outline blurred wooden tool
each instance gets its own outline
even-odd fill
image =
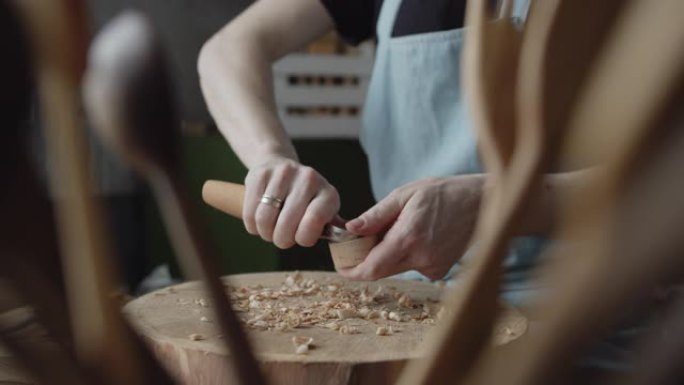
[[[349,232],[343,228],[329,224],[324,227],[321,239],[326,239],[330,241],[329,246],[334,264],[336,268],[341,269],[354,267],[363,261],[371,250],[378,243],[378,236],[374,236],[359,237]],[[230,215],[237,218],[242,218],[242,212],[245,189],[243,185],[227,182],[209,180],[204,183],[202,191],[203,200],[209,205]]]
[[[32,68],[29,55],[29,47],[18,18],[8,2],[3,2],[0,6],[0,46],[4,47],[8,59],[0,61],[0,84],[4,85],[0,91],[0,106],[7,106],[0,111],[0,119],[5,127],[0,142],[0,177],[6,184],[0,204],[0,210],[6,220],[0,222],[0,261],[2,265],[0,275],[9,278],[25,301],[35,307],[37,317],[54,338],[64,346],[71,345],[71,331],[65,308],[63,287],[61,283],[61,268],[58,257],[56,236],[51,214],[51,209],[31,165],[29,147],[25,141],[27,127],[26,120],[30,113],[32,85]]]
[[[39,192],[38,184],[29,165],[27,147],[22,140],[25,136],[25,122],[30,106],[32,69],[28,52],[29,48],[16,11],[9,2],[1,2],[0,7],[0,43],[6,56],[0,63],[0,119],[3,123],[0,145],[0,179],[4,183],[0,205],[3,219],[0,223],[0,282],[0,383],[33,383],[37,381],[44,384],[67,385],[87,384],[85,374],[70,349],[71,337],[62,294],[58,286],[59,268],[53,231],[51,223],[45,223],[49,217],[49,208]],[[16,307],[20,304],[30,304],[32,309]]]
[[[517,127],[517,74],[522,31],[515,23],[511,16],[512,4],[504,0],[500,6],[501,13],[497,19],[487,11],[487,1],[477,0],[468,2],[466,22],[469,27],[464,54],[463,76],[467,94],[473,105],[473,114],[489,184],[474,236],[478,246],[473,257],[465,267],[458,290],[452,292],[445,305],[453,310],[429,341],[432,343],[427,357],[408,366],[400,381],[401,385],[424,384],[448,384],[461,381],[476,361],[490,334],[496,317],[502,260],[508,249],[508,244],[524,207],[534,196],[533,192],[540,180],[540,171],[544,152],[544,133],[538,126],[528,127],[524,131]]]
[[[551,171],[563,136],[567,129],[569,115],[587,71],[594,59],[615,14],[616,0],[590,4],[586,1],[567,2],[551,0],[536,3],[530,10],[521,46],[516,103],[518,136],[515,153],[503,182],[505,187],[498,193],[507,195],[509,200],[518,199],[522,207],[537,199],[535,185],[541,182],[538,178],[545,172]],[[467,382],[477,381],[481,373],[492,375],[492,368],[506,367],[508,363],[494,360],[492,356],[501,353],[488,348],[478,364],[477,372]],[[558,197],[553,197],[547,204],[557,210]],[[582,20],[585,27],[578,32],[576,28],[577,20]],[[506,376],[499,376],[498,381],[507,382]]]
[[[101,384],[136,384],[167,383],[162,372],[154,369],[130,332],[117,306],[110,298],[116,286],[111,246],[102,226],[103,222],[100,207],[92,196],[86,146],[80,115],[80,81],[85,61],[85,49],[87,38],[83,6],[77,1],[36,0],[16,2],[31,44],[38,86],[51,174],[51,183],[61,240],[63,266],[76,355],[79,361]]]
[[[172,242],[187,278],[202,279],[206,285],[233,364],[237,372],[236,382],[243,384],[264,384],[263,379],[249,345],[226,295],[224,287],[218,277],[217,257],[206,240],[201,223],[196,217],[179,173],[178,159],[175,153],[178,124],[174,113],[171,91],[159,44],[148,21],[139,13],[127,12],[118,17],[107,26],[97,38],[91,51],[85,86],[85,100],[88,113],[104,142],[134,166],[149,182],[157,199]]]
[[[640,348],[636,356],[641,358],[627,378],[619,378],[610,385],[639,385],[662,384],[672,384],[681,383],[684,378],[684,369],[681,364],[681,353],[684,349],[684,299],[679,292],[675,305],[671,307],[662,321],[657,323],[652,330],[640,344]],[[679,245],[681,249],[684,245]]]
[[[660,132],[659,125],[676,103],[674,97],[681,89],[684,72],[684,48],[680,43],[684,37],[684,26],[677,17],[684,12],[684,3],[675,0],[655,3],[644,0],[625,1],[603,50],[591,69],[569,121],[565,162],[568,168],[597,163],[602,167],[600,177],[571,201],[565,211],[566,222],[560,236],[561,242],[574,246],[572,257],[558,252],[556,258],[549,256],[557,264],[547,278],[557,287],[554,306],[540,309],[538,316],[543,326],[521,347],[502,358],[496,372],[481,370],[485,378],[480,383],[487,384],[499,381],[517,385],[548,384],[559,373],[570,366],[577,354],[604,329],[616,321],[621,309],[672,266],[665,248],[674,246],[666,239],[675,235],[665,233],[677,223],[676,210],[658,202],[673,202],[677,199],[649,198],[674,188],[659,187],[641,195],[641,215],[631,215],[637,204],[621,205],[626,177],[635,174],[636,166],[642,163],[653,138]],[[597,35],[586,34],[586,40],[595,39]],[[670,225],[655,225],[671,219]],[[646,231],[642,223],[649,223],[648,229],[656,232]]]

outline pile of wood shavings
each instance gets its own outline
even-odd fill
[[[435,299],[430,299],[421,303],[408,295],[391,287],[378,286],[373,289],[368,287],[356,288],[346,286],[344,280],[319,282],[314,279],[306,279],[303,274],[297,272],[286,277],[280,288],[269,288],[258,286],[228,288],[228,293],[234,308],[239,314],[242,321],[248,328],[264,330],[285,331],[313,327],[331,329],[343,334],[359,334],[361,324],[373,323],[377,325],[376,334],[380,336],[388,336],[401,330],[398,323],[413,323],[434,324],[436,319],[440,318],[443,310],[437,308]]]

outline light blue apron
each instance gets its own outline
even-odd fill
[[[459,29],[395,37],[391,35],[402,0],[384,0],[377,25],[377,46],[375,63],[364,110],[361,142],[368,156],[372,189],[376,199],[380,200],[396,188],[409,182],[428,177],[481,173],[474,129],[470,119],[461,86],[460,71],[464,29]],[[515,303],[524,300],[532,289],[525,277],[539,252],[541,244],[537,239],[517,239],[505,263],[506,268],[504,297]],[[526,1],[516,3],[516,14],[522,16],[527,8]],[[399,275],[403,278],[426,279],[416,271]],[[458,270],[457,263],[444,279],[451,279]]]
[[[420,34],[394,38],[390,36],[402,0],[384,0],[377,26],[378,41],[375,64],[364,110],[361,142],[368,156],[373,194],[378,201],[396,188],[411,181],[432,176],[446,176],[481,172],[474,131],[461,89],[460,68],[464,30],[460,29]],[[528,279],[543,244],[543,240],[532,238],[517,238],[514,242],[504,264],[505,272],[501,297],[511,304],[520,305],[531,300],[542,291]],[[607,368],[624,368],[629,354],[623,342],[642,329],[638,327],[625,327],[597,345],[583,361],[583,365]],[[529,0],[515,1],[514,15],[522,19],[526,16]],[[414,271],[400,274],[398,278],[427,280],[420,273]],[[452,284],[457,283],[455,275],[460,267],[457,263],[444,278]],[[469,258],[467,251],[463,259]]]

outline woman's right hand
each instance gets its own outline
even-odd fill
[[[340,199],[337,190],[320,174],[312,168],[285,157],[274,157],[251,169],[245,179],[245,194],[243,210],[243,218],[246,229],[250,233],[256,235],[282,249],[290,248],[296,244],[307,247],[313,246],[321,235],[326,224],[335,220],[340,206]],[[261,201],[265,194],[283,201],[281,209]]]

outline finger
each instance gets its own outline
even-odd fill
[[[336,226],[341,228],[345,228],[346,226],[347,220],[346,220],[339,215],[335,215],[329,223]]]
[[[412,269],[407,261],[407,256],[397,257],[397,254],[393,254],[393,257],[389,260],[369,255],[364,262],[354,267],[346,269],[337,269],[338,273],[342,276],[352,280],[368,281],[372,281],[395,275]],[[378,249],[375,253],[387,255],[391,254],[384,251],[385,246],[380,243],[374,249]]]
[[[255,175],[249,175],[245,180],[245,191],[242,214],[243,222],[248,233],[255,235],[258,234],[255,218],[255,213],[261,198],[264,193],[268,180],[270,177],[270,172],[266,171]]]
[[[358,217],[346,223],[346,229],[358,235],[370,235],[378,233],[390,226],[396,219],[400,213],[403,207],[398,198],[398,194],[393,193],[362,214]]]
[[[411,270],[410,261],[408,257],[409,251],[403,246],[399,232],[394,226],[386,235],[380,243],[372,249],[364,261],[358,265],[348,270],[339,271],[340,274],[348,278],[358,280],[375,280],[397,274],[407,270]]]
[[[282,208],[275,207],[271,205],[260,201],[255,212],[255,218],[257,230],[261,238],[269,242],[273,242],[273,233],[276,223],[278,217]],[[266,188],[264,193],[270,196],[284,201],[289,191],[291,183],[291,173],[285,169],[281,169],[271,178]]]
[[[300,245],[306,247],[310,247],[314,245],[320,237],[323,231],[324,226],[335,218],[340,206],[339,199],[337,192],[331,189],[327,189],[320,192],[311,202],[308,206],[300,222],[295,235],[295,241]]]
[[[317,194],[319,186],[314,183],[307,183],[300,177],[295,180],[284,206],[277,220],[273,237],[274,244],[281,248],[287,248],[292,247],[295,243],[295,235],[298,227],[310,203]]]

